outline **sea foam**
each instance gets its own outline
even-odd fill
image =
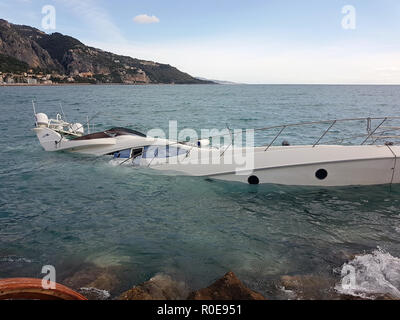
[[[342,294],[350,295],[373,299],[378,296],[388,295],[394,298],[400,298],[400,258],[394,257],[389,253],[379,248],[378,249],[369,254],[359,255],[349,262],[344,264],[341,269],[342,281],[336,285],[335,289]]]
[[[83,287],[78,290],[82,293],[82,294],[88,297],[89,299],[94,300],[106,300],[110,299],[111,295],[107,290],[103,290],[92,287]]]

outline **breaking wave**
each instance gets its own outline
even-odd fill
[[[343,265],[340,271],[342,276],[342,281],[337,284],[335,288],[339,293],[349,295],[372,299],[378,296],[383,296],[388,295],[394,298],[400,298],[400,258],[394,257],[390,254],[379,248],[370,254],[358,255],[354,259]]]
[[[0,257],[0,262],[15,263],[32,263],[33,261],[29,259],[22,257],[10,256],[6,256],[4,257]]]

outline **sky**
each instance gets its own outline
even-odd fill
[[[144,1],[112,0],[0,0],[0,17],[12,23],[30,25],[49,33],[58,32],[75,37],[85,44],[116,53],[172,65],[194,76],[242,83],[269,84],[400,84],[400,0],[196,0],[148,0]],[[49,12],[41,13],[46,4],[55,7],[55,29],[46,29],[42,22]],[[351,6],[351,10],[342,11],[345,6]]]

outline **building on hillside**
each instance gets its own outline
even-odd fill
[[[38,83],[37,80],[37,79],[29,77],[27,78],[26,79],[26,83],[30,85],[36,85]]]
[[[10,84],[14,84],[15,82],[14,78],[10,76],[9,76],[5,78],[5,83]]]
[[[95,75],[91,72],[81,72],[83,73],[79,73],[79,77],[84,78],[94,77],[92,76]]]

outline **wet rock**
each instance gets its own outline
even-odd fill
[[[185,284],[181,282],[173,280],[170,276],[162,274],[158,274],[152,278],[148,281],[133,288],[127,291],[120,295],[119,300],[181,300],[185,299],[188,293],[188,290]]]
[[[107,290],[103,290],[92,287],[83,287],[79,289],[78,292],[84,296],[89,300],[106,300],[110,299],[111,295],[110,294]]]
[[[96,300],[100,299],[101,300],[108,295],[104,292],[111,293],[116,291],[121,284],[121,280],[119,279],[117,275],[119,271],[115,268],[111,267],[107,268],[101,268],[94,265],[89,265],[78,271],[73,274],[62,281],[63,284],[80,292],[84,295],[88,294],[87,298]],[[90,290],[84,290],[86,289],[92,289]]]
[[[281,277],[280,281],[280,285],[286,292],[290,292],[289,299],[314,300],[329,299],[333,299],[338,298],[333,288],[335,284],[335,279],[333,279],[316,275],[298,275],[292,276],[286,275]]]
[[[188,297],[188,300],[266,300],[261,294],[251,290],[244,285],[237,277],[233,272],[228,272],[225,276],[218,280],[208,287],[191,293]]]
[[[112,272],[106,269],[101,272],[95,280],[88,284],[88,287],[90,287],[108,291],[110,292],[115,290],[114,289],[120,284],[120,281],[116,275]]]

